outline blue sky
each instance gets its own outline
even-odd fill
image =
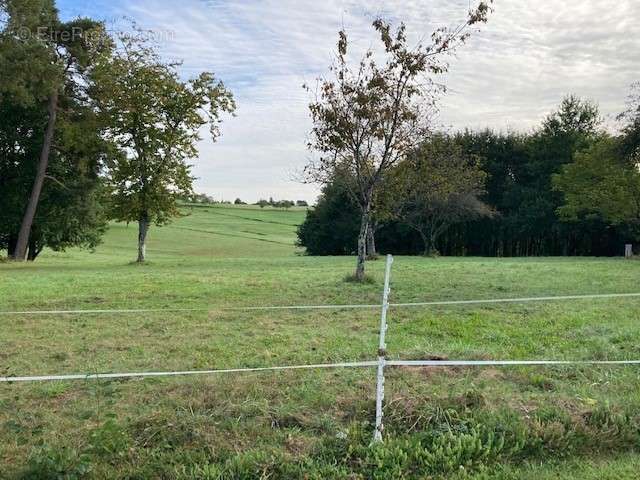
[[[375,38],[369,24],[378,15],[395,22],[404,21],[412,38],[428,35],[435,27],[456,24],[463,19],[471,0],[415,0],[395,1],[373,0],[165,0],[113,1],[57,0],[63,19],[83,15],[106,20],[109,27],[116,30],[127,28],[123,17],[134,19],[141,27],[155,31],[165,58],[183,60],[182,76],[187,77],[203,70],[212,71],[232,89],[238,102],[237,116],[224,121],[222,138],[215,144],[201,142],[199,158],[194,161],[197,191],[232,200],[237,196],[250,201],[269,197],[314,200],[318,189],[295,180],[309,156],[305,146],[310,124],[307,111],[308,97],[300,86],[327,72],[338,30],[344,27],[360,52],[372,44]],[[450,71],[444,80],[449,90],[442,100],[438,122],[444,129],[483,128],[530,130],[570,92],[597,101],[610,127],[615,128],[614,115],[623,109],[630,83],[640,80],[640,35],[636,34],[640,18],[640,0],[542,0],[527,2],[520,0],[494,0],[494,11],[488,22],[451,61]]]

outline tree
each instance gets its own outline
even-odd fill
[[[636,240],[640,238],[640,171],[637,164],[630,162],[628,158],[620,155],[620,141],[610,137],[605,137],[588,149],[577,154],[573,163],[564,166],[562,172],[553,178],[555,188],[564,195],[564,204],[557,210],[563,219],[574,222],[595,217],[615,226],[623,226],[629,236]]]
[[[109,51],[110,44],[101,24],[87,18],[64,23],[60,22],[53,1],[8,0],[0,2],[0,12],[7,20],[0,36],[0,69],[3,73],[0,83],[2,119],[0,123],[0,170],[3,195],[0,201],[4,214],[0,226],[0,247],[5,247],[14,260],[35,259],[44,246],[60,250],[72,245],[94,246],[105,228],[95,195],[99,182],[97,175],[103,144],[86,95],[86,88],[91,82],[91,65],[95,58]]]
[[[240,199],[241,198],[237,198],[234,200],[234,204],[237,205],[245,205],[247,204]]]
[[[467,131],[455,136],[466,153],[481,156],[488,176],[486,187],[487,192],[481,199],[496,211],[496,215],[454,226],[441,238],[440,246],[448,254],[458,254],[508,256],[537,255],[616,255],[624,235],[622,230],[593,217],[576,222],[568,222],[557,214],[557,210],[563,203],[562,193],[553,189],[552,176],[562,170],[562,166],[572,162],[575,154],[595,143],[602,134],[597,107],[591,102],[569,96],[534,132],[525,134],[510,132],[498,133],[488,130],[475,132]]]
[[[186,200],[194,203],[209,204],[213,204],[217,203],[214,198],[209,196],[209,195],[202,193],[193,193],[193,194],[185,196]]]
[[[351,255],[356,251],[357,245],[359,210],[349,191],[345,186],[342,178],[336,178],[334,182],[324,185],[314,208],[307,210],[305,220],[299,227],[297,232],[298,240],[298,245],[305,247],[308,255]]]
[[[220,134],[221,112],[234,112],[235,105],[232,95],[221,82],[216,80],[213,74],[206,72],[187,82],[180,81],[177,71],[178,64],[163,62],[142,35],[122,35],[118,36],[119,46],[113,55],[97,66],[98,81],[94,93],[107,125],[107,137],[119,146],[118,153],[107,161],[106,178],[111,202],[110,215],[117,221],[138,222],[138,262],[145,262],[146,238],[150,224],[161,225],[167,223],[174,216],[179,215],[177,199],[192,192],[193,179],[188,161],[196,156],[200,128],[208,124],[210,137],[214,142]]]
[[[310,163],[306,170],[309,180],[325,184],[331,182],[336,169],[344,169],[355,181],[351,192],[361,209],[355,278],[362,281],[365,274],[366,243],[375,195],[390,170],[428,134],[438,88],[431,77],[447,70],[447,64],[443,62],[443,56],[450,53],[468,38],[467,28],[479,22],[485,22],[489,9],[483,1],[475,10],[470,11],[466,23],[452,29],[443,28],[434,32],[428,45],[421,43],[414,47],[407,41],[405,25],[400,25],[393,33],[389,24],[379,19],[372,24],[381,39],[384,62],[379,64],[372,49],[368,50],[357,66],[352,67],[348,59],[348,41],[346,32],[340,30],[335,63],[330,70],[335,78],[319,80],[319,90],[309,107],[313,124],[309,148],[318,153],[318,158]]]
[[[539,249],[553,248],[553,246],[543,247],[542,243],[552,243],[561,242],[566,236],[565,225],[558,221],[557,210],[562,203],[562,196],[552,188],[552,176],[561,171],[563,165],[572,162],[575,153],[590,146],[599,137],[602,122],[597,105],[590,101],[581,99],[573,95],[564,97],[556,111],[547,116],[539,130],[527,140],[527,145],[529,158],[526,167],[521,174],[518,187],[518,223],[514,226],[523,238],[523,243],[528,244],[525,250],[532,251]]]
[[[479,199],[485,192],[486,173],[482,169],[478,157],[464,154],[461,147],[454,140],[442,135],[436,135],[417,150],[398,166],[395,173],[397,187],[396,216],[419,233],[424,245],[424,255],[437,254],[436,243],[439,237],[453,224],[492,215],[492,209]]]
[[[276,202],[275,203],[274,201],[273,206],[277,208],[289,209],[290,207],[294,206],[294,202],[289,200],[281,200]]]
[[[636,82],[631,87],[631,93],[628,98],[626,110],[618,116],[618,119],[626,122],[622,130],[622,140],[621,145],[623,154],[627,156],[633,164],[640,164],[640,82]]]
[[[73,246],[83,246],[91,248],[97,245],[106,228],[106,219],[103,206],[102,185],[99,174],[107,146],[100,136],[101,129],[90,108],[81,106],[66,96],[60,98],[62,114],[58,120],[44,184],[30,232],[27,259],[34,260],[45,246],[57,251]],[[18,109],[23,113],[21,122],[14,116],[3,116],[4,121],[0,123],[0,174],[0,189],[4,193],[0,198],[0,209],[3,213],[0,220],[0,248],[6,248],[10,257],[14,255],[23,211],[31,189],[37,165],[41,138],[27,133],[35,130],[33,126],[39,124],[40,112],[35,112],[33,117],[26,115],[23,109]],[[4,101],[0,107],[0,115],[16,108]],[[13,148],[17,143],[23,148],[17,150]]]
[[[608,254],[616,236],[612,230],[593,222],[583,222],[570,225],[560,220],[556,212],[563,200],[561,193],[553,190],[551,179],[553,174],[560,172],[563,165],[571,162],[575,153],[596,141],[600,133],[600,119],[596,104],[573,96],[566,96],[556,110],[546,117],[541,126],[529,134],[484,132],[464,132],[456,136],[464,151],[481,157],[488,176],[485,195],[481,199],[496,211],[497,215],[462,224],[451,229],[440,241],[447,251],[458,251],[478,255],[516,256],[534,255]]]

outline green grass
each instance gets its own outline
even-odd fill
[[[221,376],[17,384],[0,384],[0,478],[159,478],[453,478],[635,478],[640,461],[640,370],[636,367],[512,367],[504,368],[388,369],[386,414],[387,438],[384,448],[370,448],[376,372],[366,369],[267,373]],[[296,225],[303,221],[305,209],[218,206],[187,209],[189,215],[149,232],[148,265],[134,265],[136,225],[113,225],[97,251],[44,252],[35,264],[0,263],[0,310],[155,308],[204,308],[210,311],[36,316],[0,315],[0,375],[201,369],[366,360],[376,357],[379,311],[363,310],[229,312],[216,307],[262,305],[380,303],[384,260],[370,262],[367,267],[373,281],[362,285],[344,281],[355,265],[353,257],[306,257],[294,246]],[[388,344],[389,358],[509,359],[640,359],[640,301],[637,297],[559,302],[454,306],[389,310]],[[393,265],[391,302],[629,292],[640,291],[640,262],[619,259],[577,258],[494,259],[397,257]]]

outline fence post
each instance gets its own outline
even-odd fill
[[[386,347],[385,338],[387,327],[386,317],[389,304],[388,302],[390,289],[390,277],[391,265],[393,261],[392,255],[387,255],[384,282],[380,327],[377,374],[376,399],[376,420],[374,436],[374,442],[382,442],[382,437],[383,425],[382,421],[383,413],[384,387],[384,370],[386,354]]]
[[[632,244],[625,244],[625,258],[631,258],[633,255],[633,248]]]

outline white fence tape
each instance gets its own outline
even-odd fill
[[[613,298],[619,298],[640,297],[640,293],[612,293],[608,294],[569,295],[559,296],[529,297],[513,298],[491,299],[459,300],[421,302],[407,303],[393,303],[389,306],[396,307],[410,307],[427,306],[450,305],[482,304],[505,303],[515,303],[538,302],[549,301],[572,300],[592,299]]]
[[[181,308],[163,308],[141,309],[109,309],[75,310],[45,310],[23,311],[0,311],[0,315],[44,315],[67,314],[94,314],[109,313],[113,314],[128,313],[145,313],[168,312],[214,312],[237,311],[281,310],[302,310],[325,309],[343,309],[380,308],[382,305],[374,304],[348,304],[346,305],[303,305],[281,306],[258,306],[236,307]]]
[[[40,381],[73,380],[112,379],[123,378],[146,377],[179,376],[190,375],[208,375],[234,373],[259,372],[290,370],[317,369],[361,367],[370,367],[377,366],[377,361],[363,361],[359,362],[350,362],[323,364],[317,364],[269,367],[241,368],[209,370],[183,371],[147,372],[115,373],[102,373],[80,374],[30,376],[0,377],[0,382],[21,382]]]
[[[377,367],[379,361],[367,361],[283,366],[227,369],[184,371],[147,372],[103,373],[59,375],[25,376],[18,376],[0,377],[0,383],[49,381],[70,380],[89,380],[146,377],[181,376],[192,375],[206,375],[294,370]],[[512,360],[387,360],[384,364],[388,367],[400,366],[419,367],[476,366],[480,367],[487,366],[527,366],[580,365],[640,365],[640,360]]]
[[[640,360],[613,360],[607,361],[585,360],[581,361],[565,360],[388,360],[385,365],[392,366],[427,366],[432,367],[455,366],[516,366],[520,365],[525,366],[548,365],[640,365]]]
[[[67,314],[96,314],[107,313],[111,314],[128,313],[180,312],[215,312],[238,311],[297,310],[332,309],[359,309],[370,308],[377,309],[381,308],[383,304],[334,304],[332,305],[301,305],[279,306],[262,306],[230,307],[174,308],[128,309],[42,310],[20,311],[0,311],[0,315],[44,315]],[[436,306],[478,304],[509,303],[518,303],[552,301],[569,300],[640,297],[640,293],[611,293],[605,294],[568,295],[560,296],[526,297],[513,298],[458,300],[399,303],[388,303],[389,307],[405,307]]]

